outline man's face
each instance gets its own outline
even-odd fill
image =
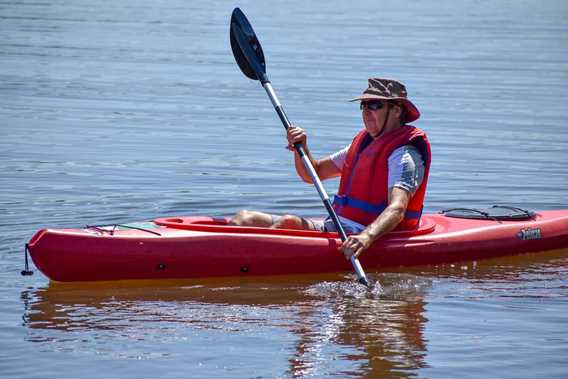
[[[368,133],[374,138],[378,137],[383,131],[387,124],[385,119],[387,116],[389,106],[387,102],[382,100],[369,100],[367,101],[361,101],[361,105],[362,115],[365,127]]]

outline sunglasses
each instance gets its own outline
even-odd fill
[[[374,100],[376,101],[361,101],[360,104],[360,109],[362,110],[366,109],[374,111],[380,109],[382,109],[386,104],[386,102],[380,101]]]

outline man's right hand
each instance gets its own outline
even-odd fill
[[[302,129],[296,126],[292,125],[292,126],[288,128],[287,133],[288,144],[287,149],[292,150],[290,151],[295,151],[294,144],[299,143],[305,151],[307,148],[307,136],[306,132]]]

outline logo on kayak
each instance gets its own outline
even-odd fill
[[[541,239],[541,230],[538,228],[525,228],[527,229],[522,229],[517,233],[517,237],[522,240],[532,240]]]

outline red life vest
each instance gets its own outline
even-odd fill
[[[409,202],[404,219],[398,226],[396,230],[408,230],[417,229],[422,212],[431,159],[430,145],[426,135],[422,130],[410,125],[405,125],[370,142],[371,138],[364,129],[356,135],[348,151],[342,170],[339,190],[334,200],[333,205],[337,214],[366,226],[375,220],[388,205],[388,158],[394,150],[404,145],[409,144],[416,146],[421,153],[425,163],[424,177],[421,184]],[[362,146],[365,142],[369,142],[366,146]]]

